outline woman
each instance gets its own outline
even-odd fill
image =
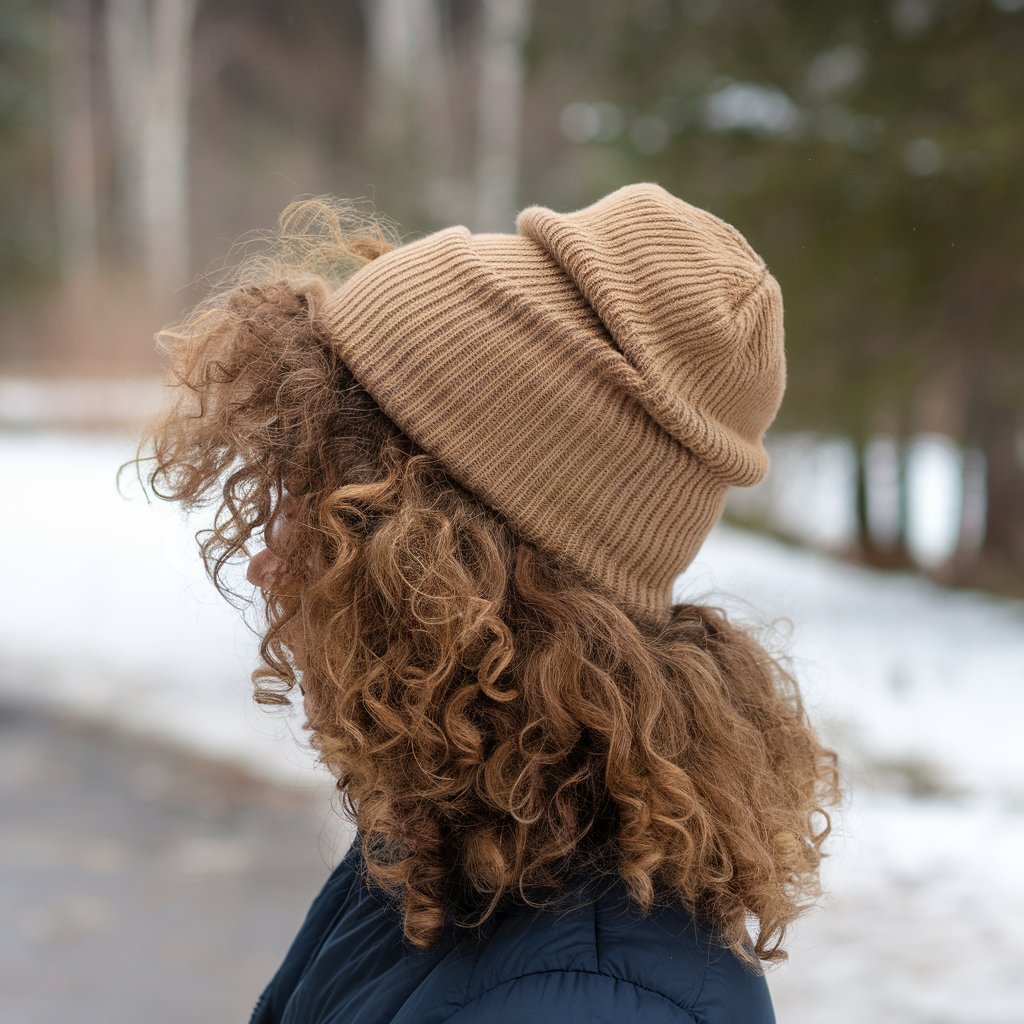
[[[299,684],[312,744],[343,795],[343,812],[357,827],[352,847],[326,883],[252,1017],[260,1023],[413,1024],[573,1021],[759,1023],[774,1019],[761,964],[783,959],[786,928],[817,891],[819,860],[838,792],[835,759],[812,732],[792,676],[720,608],[672,602],[672,589],[720,515],[729,485],[754,485],[769,469],[762,436],[776,415],[785,384],[781,290],[765,264],[734,227],[649,182],[626,186],[571,214],[531,206],[518,215],[515,234],[473,234],[460,225],[402,244],[385,224],[359,221],[340,203],[312,200],[286,210],[269,254],[244,261],[231,282],[164,337],[180,397],[148,435],[153,490],[188,507],[218,506],[201,551],[214,579],[262,533],[268,545],[248,566],[267,603],[255,700],[280,705]]]

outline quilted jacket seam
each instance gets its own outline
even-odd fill
[[[438,1024],[450,1024],[459,1014],[491,993],[505,986],[528,977],[556,974],[568,974],[597,976],[627,984],[638,990],[657,996],[679,1009],[695,1024],[702,1024],[693,1009],[685,1006],[658,990],[647,987],[630,979],[611,974],[604,971],[590,971],[581,969],[551,968],[537,971],[528,972],[505,979],[480,993],[457,1009]]]
[[[710,969],[712,949],[709,945],[702,976],[700,984],[694,997],[694,1003],[698,1004],[705,987]]]

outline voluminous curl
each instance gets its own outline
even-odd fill
[[[270,536],[286,571],[266,599],[266,621],[254,683],[257,702],[283,705],[300,679],[311,742],[342,793],[344,811],[358,827],[370,879],[399,900],[407,939],[423,949],[435,945],[447,915],[458,909],[463,927],[482,923],[508,894],[536,906],[581,870],[620,877],[642,908],[677,899],[716,927],[723,941],[747,962],[781,960],[787,926],[818,893],[818,870],[838,790],[835,755],[817,739],[785,663],[719,607],[677,603],[666,626],[636,621],[552,554],[518,538],[504,520],[449,477],[384,415],[339,359],[319,315],[324,298],[343,276],[396,244],[389,228],[327,198],[290,206],[261,256],[249,256],[183,324],[160,335],[178,397],[143,438],[136,463],[152,462],[147,479],[156,494],[189,507],[216,506],[213,528],[200,535],[204,564],[223,592],[225,566],[249,554],[257,535]]]

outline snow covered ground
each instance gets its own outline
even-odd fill
[[[790,942],[791,962],[769,974],[781,1024],[861,1024],[868,1019],[924,1024],[1021,1024],[1024,1020],[1024,870],[1024,745],[1020,740],[1024,702],[1024,604],[974,593],[949,593],[915,577],[878,574],[719,524],[677,586],[676,597],[723,604],[746,622],[773,625],[766,638],[789,652],[816,721],[843,756],[851,798],[838,823],[825,875],[830,897],[799,924]],[[115,467],[132,454],[132,438],[116,433],[88,437],[35,431],[0,433],[3,514],[0,547],[4,608],[0,620],[0,686],[5,696],[91,713],[238,761],[278,779],[305,780],[315,770],[296,717],[259,710],[249,699],[249,672],[255,664],[255,639],[238,614],[213,591],[199,564],[192,535],[201,522],[186,523],[174,507],[146,501],[129,471],[122,496],[115,487]],[[927,502],[930,517],[922,546],[941,544],[942,520]],[[818,481],[842,470],[825,449],[816,452]],[[832,513],[820,504],[807,521],[825,522]]]

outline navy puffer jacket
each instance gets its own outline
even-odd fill
[[[774,1016],[765,978],[720,945],[681,907],[655,909],[645,918],[619,884],[603,888],[587,904],[577,899],[569,910],[539,910],[520,904],[492,915],[479,933],[447,927],[437,948],[424,952],[405,940],[396,907],[385,892],[367,885],[358,836],[315,900],[282,965],[260,997],[251,1024],[621,1024],[773,1024]]]

